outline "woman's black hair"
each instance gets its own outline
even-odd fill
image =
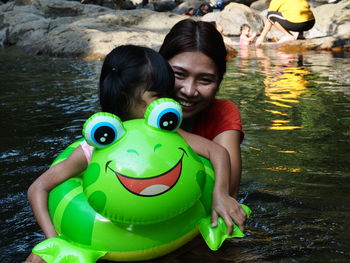
[[[130,110],[131,102],[136,101],[142,103],[141,97],[144,91],[154,91],[161,96],[171,96],[174,91],[174,74],[168,62],[158,53],[150,48],[131,45],[123,45],[112,50],[105,58],[102,68],[99,83],[99,95],[102,111],[112,113],[124,120],[126,119]]]
[[[169,60],[180,53],[187,52],[199,51],[201,52],[213,60],[218,70],[218,82],[221,82],[226,71],[226,61],[227,53],[222,36],[217,30],[213,24],[209,22],[200,21],[196,21],[192,19],[184,19],[175,24],[166,36],[162,45],[160,48],[159,53],[167,60]]]

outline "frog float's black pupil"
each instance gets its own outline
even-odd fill
[[[115,138],[116,135],[114,131],[111,127],[106,126],[102,126],[98,128],[97,128],[94,134],[94,137],[97,142],[102,145],[107,145],[111,143],[112,143]]]
[[[165,113],[160,119],[160,123],[159,124],[161,129],[168,130],[174,130],[177,126],[179,121],[178,117],[175,113],[171,112],[167,112],[169,113]]]

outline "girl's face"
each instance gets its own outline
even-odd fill
[[[245,35],[249,35],[250,33],[250,28],[248,27],[244,27],[242,31],[243,34]]]
[[[141,96],[141,101],[132,101],[130,108],[129,115],[128,113],[127,119],[131,120],[132,119],[137,119],[144,118],[144,114],[149,104],[155,100],[159,98],[159,96],[157,92],[151,91],[145,91]]]
[[[203,110],[211,103],[215,96],[218,89],[218,81],[216,65],[213,60],[201,52],[197,51],[193,52],[184,52],[175,56],[168,61],[172,68],[175,74],[175,99],[181,104],[183,111],[183,115],[184,119],[193,117]]]

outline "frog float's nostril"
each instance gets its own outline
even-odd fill
[[[132,149],[128,149],[127,152],[133,154],[137,154],[135,155],[139,156],[139,154],[136,150]]]
[[[106,173],[108,168],[112,170],[113,171],[109,166],[109,164],[113,161],[108,161],[105,166],[105,173]]]
[[[186,156],[188,156],[188,155],[184,148],[180,147],[178,148],[182,151],[183,151]]]
[[[154,147],[154,152],[163,145],[159,144],[156,144]]]

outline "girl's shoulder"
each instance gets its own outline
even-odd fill
[[[90,146],[85,140],[81,142],[80,145],[82,149],[86,159],[87,163],[89,164],[91,160],[94,147]]]

